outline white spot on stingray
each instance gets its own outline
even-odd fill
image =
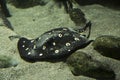
[[[46,46],[43,46],[42,49],[45,50],[46,48]]]
[[[72,51],[70,49],[67,51]]]
[[[32,54],[30,53],[32,52],[28,52],[28,55]]]
[[[25,47],[25,45],[22,45],[22,47]]]
[[[29,48],[24,49],[27,51]]]
[[[58,35],[61,39],[62,35],[62,34],[58,34]]]
[[[53,43],[54,47],[56,44],[54,41]]]
[[[40,40],[42,38],[40,37],[37,39]]]
[[[42,56],[44,54],[40,53],[39,56]]]
[[[34,44],[33,49],[36,49],[36,45],[35,46]]]
[[[54,32],[54,30],[51,31]]]
[[[59,53],[59,50],[55,50],[55,53]]]
[[[31,43],[35,42],[33,41],[35,40],[31,40]]]
[[[22,42],[25,43],[25,41]]]
[[[48,33],[48,34],[52,34],[50,33],[52,32]]]
[[[79,41],[80,39],[75,37],[74,40]]]
[[[50,50],[54,50],[54,48],[50,48]]]
[[[71,44],[70,43],[66,43],[66,46],[70,46]]]
[[[65,31],[68,29],[64,28],[62,29]]]

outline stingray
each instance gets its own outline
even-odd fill
[[[78,29],[74,29],[65,27],[56,28],[51,30],[44,33],[38,37],[34,39],[30,39],[23,37],[19,37],[18,43],[17,45],[20,56],[20,57],[26,61],[31,62],[41,61],[56,60],[60,60],[64,59],[68,57],[73,53],[78,50],[83,48],[90,44],[93,40],[88,40],[89,36],[90,36],[91,26],[91,22],[89,22],[83,27]],[[84,32],[86,31],[89,33],[85,34],[81,34]]]

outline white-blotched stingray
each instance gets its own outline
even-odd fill
[[[67,27],[57,28],[53,29],[44,33],[37,38],[35,39],[28,39],[24,37],[20,37],[19,41],[18,42],[18,50],[21,57],[23,59],[29,62],[43,61],[52,60],[57,60],[61,59],[66,58],[70,55],[77,50],[85,47],[90,44],[93,40],[88,40],[88,39],[90,35],[91,26],[91,22],[88,22],[83,28],[77,29],[65,28]],[[88,28],[88,34],[84,35],[80,33],[82,33],[86,31]]]

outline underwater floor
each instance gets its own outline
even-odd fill
[[[10,4],[8,4],[8,8],[10,12],[12,15],[12,17],[8,18],[14,28],[14,31],[12,31],[5,27],[1,26],[0,27],[0,51],[0,55],[4,55],[14,58],[10,63],[13,64],[19,64],[15,67],[5,68],[0,68],[0,80],[95,80],[97,79],[86,76],[81,75],[79,76],[74,76],[71,72],[69,68],[66,63],[62,62],[58,62],[54,63],[43,61],[44,62],[29,63],[25,61],[20,58],[19,53],[17,49],[17,43],[18,39],[15,39],[11,41],[8,37],[12,35],[17,35],[24,36],[30,38],[35,38],[39,36],[46,31],[47,31],[54,28],[61,27],[70,27],[74,28],[79,27],[74,24],[74,23],[70,18],[68,14],[65,13],[63,6],[62,8],[58,8],[57,6],[52,3],[48,3],[47,5],[43,6],[36,6],[24,9],[17,8]],[[91,32],[90,39],[94,39],[93,40],[102,35],[109,35],[116,36],[120,37],[120,10],[116,10],[111,8],[105,7],[101,5],[97,4],[92,4],[94,5],[79,6],[79,7],[84,13],[87,20],[92,22]],[[89,46],[83,49],[81,49],[78,51],[76,52],[83,51],[87,53],[92,56],[93,56],[93,58],[103,63],[104,64],[108,64],[110,68],[114,71],[116,79],[116,80],[120,80],[120,61],[118,60],[106,57],[105,57],[101,55],[95,51],[92,50],[92,45],[89,45]]]

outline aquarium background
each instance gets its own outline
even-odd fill
[[[8,62],[6,61],[10,59],[5,59],[5,60],[8,65],[17,64],[17,66],[10,67],[6,68],[0,68],[0,80],[98,80],[99,77],[100,79],[101,80],[120,80],[120,51],[115,52],[114,54],[109,56],[110,55],[107,56],[102,54],[98,51],[93,48],[97,47],[91,43],[91,44],[86,47],[82,49],[77,50],[74,54],[78,54],[81,53],[82,55],[81,51],[85,52],[87,55],[91,56],[92,60],[95,61],[95,66],[96,64],[95,69],[98,66],[105,70],[112,71],[111,73],[114,75],[114,78],[111,78],[108,73],[104,74],[103,72],[103,74],[107,76],[107,78],[102,75],[100,75],[96,73],[91,74],[93,76],[85,75],[82,73],[72,72],[76,70],[74,70],[74,66],[71,66],[72,64],[68,62],[70,61],[73,63],[75,63],[71,61],[71,58],[65,62],[62,61],[53,63],[45,61],[41,61],[33,63],[31,63],[27,62],[20,58],[17,46],[18,39],[14,39],[11,41],[8,37],[12,35],[18,35],[26,37],[30,39],[36,38],[45,32],[52,29],[60,27],[65,27],[74,28],[76,29],[81,27],[85,25],[80,22],[77,26],[75,23],[70,17],[69,13],[67,13],[62,2],[60,2],[65,0],[58,0],[57,2],[54,0],[28,0],[28,2],[25,1],[27,0],[7,0],[7,6],[9,11],[12,16],[7,18],[10,22],[11,23],[13,28],[14,28],[14,31],[13,31],[2,25],[0,25],[0,56],[5,55],[9,57],[10,57],[11,62]],[[72,0],[73,7],[75,8],[79,8],[84,14],[84,16],[86,20],[86,22],[91,21],[92,25],[91,30],[91,34],[89,39],[95,40],[99,37],[104,35],[115,36],[112,41],[110,37],[111,43],[102,46],[110,45],[113,45],[112,42],[117,42],[113,46],[111,49],[113,48],[113,53],[115,48],[116,49],[120,49],[120,4],[118,0],[103,0],[105,1],[99,0],[75,0],[77,1]],[[82,69],[87,70],[84,66],[84,64]],[[0,65],[4,65],[1,60]],[[74,73],[78,74],[77,77]],[[96,74],[99,75],[96,78]],[[103,44],[108,42],[107,41],[103,43]],[[115,53],[115,57],[113,57],[111,56],[114,56]],[[119,58],[115,58],[117,56]],[[90,69],[94,69],[94,68],[90,68]],[[81,72],[81,69],[77,69],[80,70]],[[89,69],[89,66],[87,68]],[[96,43],[99,44],[101,43]],[[81,65],[83,64],[82,62]]]

